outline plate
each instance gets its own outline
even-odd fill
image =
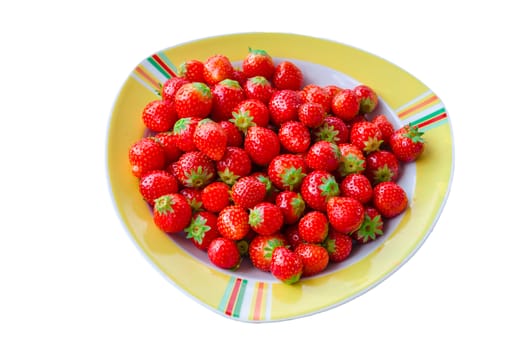
[[[445,106],[436,94],[409,73],[381,58],[356,48],[324,39],[294,34],[276,33],[242,33],[207,38],[178,45],[158,52],[140,62],[126,78],[113,107],[107,137],[107,165],[108,179],[116,210],[130,236],[152,264],[166,277],[189,296],[214,312],[235,320],[254,322],[280,321],[306,316],[335,307],[353,299],[379,284],[405,263],[425,241],[439,217],[447,199],[453,174],[453,143],[451,126]],[[361,83],[372,87],[381,98],[375,113],[384,113],[396,127],[409,123],[419,126],[425,133],[426,150],[417,162],[404,165],[400,182],[410,198],[408,210],[388,222],[385,234],[378,240],[354,249],[351,257],[344,262],[333,265],[322,274],[304,279],[292,286],[276,281],[271,274],[257,271],[246,262],[235,272],[218,269],[210,264],[205,253],[200,251],[181,236],[169,237],[154,226],[150,209],[138,191],[138,180],[131,175],[127,156],[130,145],[144,135],[146,131],[141,120],[141,112],[146,103],[158,97],[156,91],[163,82],[175,74],[176,68],[180,63],[190,59],[204,60],[213,54],[221,53],[229,57],[234,65],[239,64],[247,53],[248,47],[264,49],[278,62],[285,59],[294,61],[305,72],[305,83],[351,87]]]

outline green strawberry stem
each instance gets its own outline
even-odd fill
[[[290,168],[285,168],[281,175],[281,180],[282,184],[286,189],[290,190],[294,190],[302,181],[306,174],[303,173],[303,170],[300,166],[299,168],[293,167],[288,167]]]
[[[332,197],[339,195],[340,191],[339,186],[335,179],[332,175],[330,175],[322,179],[322,184],[318,187],[321,191],[321,195],[327,198],[325,199],[327,200]]]
[[[424,141],[422,137],[424,134],[424,132],[420,131],[418,126],[413,126],[409,124],[407,128],[407,132],[403,135],[406,137],[410,139],[414,143],[423,143]]]
[[[365,243],[374,240],[379,236],[383,235],[383,232],[380,227],[381,227],[381,219],[380,215],[376,215],[373,219],[369,215],[365,215],[363,222],[361,226],[357,232],[357,236],[361,242]]]
[[[251,209],[249,215],[249,223],[251,227],[256,227],[260,225],[263,221],[263,213],[261,208],[254,208],[256,209]]]
[[[380,149],[380,147],[383,142],[383,140],[379,140],[375,137],[373,138],[369,137],[367,141],[364,142],[364,146],[363,150],[367,153],[371,153]]]
[[[169,195],[165,195],[160,197],[155,200],[155,209],[161,214],[172,213],[174,210],[172,206],[174,203],[173,198]]]
[[[364,160],[359,158],[353,154],[348,154],[341,158],[341,161],[339,165],[339,172],[341,176],[345,176],[349,174],[357,173],[361,173],[365,168],[364,164],[365,162]]]
[[[253,122],[253,116],[251,116],[249,111],[244,109],[238,112],[232,112],[233,118],[229,120],[231,122],[242,132],[245,134],[249,128],[256,125],[257,124]]]
[[[186,238],[191,238],[195,240],[200,244],[201,244],[206,232],[210,230],[211,228],[210,226],[206,225],[206,219],[204,218],[200,215],[197,216],[197,217],[192,220],[190,225],[186,228],[183,231],[187,233]]]

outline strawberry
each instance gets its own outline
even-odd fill
[[[404,162],[410,162],[414,161],[420,157],[424,150],[423,132],[420,131],[417,126],[406,125],[397,130],[391,135],[390,142],[390,147],[397,158]]]
[[[300,243],[295,249],[295,253],[299,255],[303,263],[303,269],[302,276],[307,277],[315,275],[322,272],[327,268],[329,261],[329,255],[327,250],[323,246],[311,243]]]
[[[234,184],[231,189],[231,194],[233,202],[237,205],[243,208],[252,208],[257,204],[263,201],[266,196],[266,186],[255,177],[253,176],[246,176],[238,179]]]
[[[209,86],[213,86],[221,81],[225,79],[233,79],[234,69],[228,57],[224,55],[220,54],[216,54],[207,58],[204,62],[203,74],[205,81]]]
[[[227,135],[222,127],[216,122],[208,118],[205,118],[198,123],[193,136],[193,141],[198,149],[212,159],[216,161],[220,160],[223,156],[227,147]]]
[[[272,82],[275,87],[280,90],[300,90],[302,86],[303,82],[303,74],[300,68],[291,61],[284,61],[279,63],[275,68],[274,74],[272,78]]]
[[[353,245],[353,240],[349,235],[335,231],[336,230],[331,229],[323,245],[328,252],[329,258],[330,261],[335,263],[343,261],[349,257],[352,251]]]
[[[201,119],[207,117],[212,110],[213,100],[212,94],[210,88],[203,83],[197,82],[184,84],[176,93],[174,99],[174,107],[176,110],[179,118],[195,117]]]
[[[322,125],[326,116],[326,112],[321,104],[313,102],[304,102],[299,106],[298,111],[298,117],[299,121],[307,127],[312,128],[316,128]]]
[[[250,99],[256,99],[261,101],[267,105],[274,91],[270,81],[262,76],[254,76],[248,78],[243,86],[242,86],[247,98]]]
[[[279,140],[283,148],[289,152],[296,153],[303,153],[307,151],[310,146],[311,141],[310,132],[308,128],[302,123],[298,121],[289,121],[281,124],[278,134]]]
[[[216,266],[224,269],[237,270],[240,264],[241,260],[241,256],[238,249],[237,244],[233,240],[222,237],[218,237],[212,241],[209,246],[207,252],[209,260]]]
[[[342,90],[342,88],[338,86],[334,85],[326,85],[328,86],[324,86],[323,89],[330,97],[333,101],[333,98],[338,92]],[[331,108],[331,105],[330,106]]]
[[[284,90],[279,90],[274,92],[271,97],[268,103],[268,106],[270,114],[270,120],[275,126],[279,126],[287,121],[298,120],[298,109],[301,104],[301,100],[299,95],[297,91],[288,89]]]
[[[230,79],[224,79],[212,87],[211,92],[213,100],[211,115],[211,118],[216,121],[228,120],[231,118],[233,109],[242,101],[245,99],[245,93],[237,81]]]
[[[277,247],[286,246],[286,240],[284,236],[280,234],[273,234],[266,236],[258,235],[252,239],[249,245],[249,256],[251,261],[253,265],[260,270],[264,271],[269,272],[270,268],[272,255],[274,251]]]
[[[161,98],[171,103],[174,103],[174,99],[176,94],[180,87],[187,83],[190,83],[191,81],[187,79],[182,77],[176,76],[177,77],[172,77],[164,82],[161,89]]]
[[[166,132],[161,132],[156,134],[153,138],[158,144],[160,144],[163,149],[165,158],[167,164],[177,160],[181,156],[182,152],[178,146],[177,136],[175,135],[173,131],[168,131]]]
[[[373,189],[373,202],[374,206],[384,218],[389,218],[396,216],[404,211],[408,204],[408,199],[406,194],[402,187],[397,184],[398,183],[388,181],[390,182],[383,182],[376,185]]]
[[[227,136],[227,146],[230,147],[241,147],[243,143],[243,135],[233,123],[229,121],[220,121],[219,123],[220,125],[224,130]]]
[[[169,170],[178,180],[184,187],[203,188],[214,180],[216,172],[214,162],[202,152],[198,151],[194,151],[185,153],[175,162],[169,166]]]
[[[280,208],[284,219],[284,224],[292,224],[297,222],[304,213],[306,205],[300,193],[295,192],[286,190],[281,192],[276,196],[275,201],[276,206]]]
[[[222,181],[229,185],[233,185],[238,178],[249,175],[251,171],[252,165],[250,157],[244,149],[237,147],[227,147],[223,157],[218,161],[216,163],[216,167],[218,175]]]
[[[219,212],[224,208],[230,205],[230,189],[228,185],[223,182],[216,181],[209,184],[203,188],[201,196],[203,208],[208,211],[215,213]]]
[[[249,224],[252,229],[257,233],[261,235],[270,235],[278,232],[282,227],[284,222],[282,213],[279,207],[274,204],[267,202],[261,202],[250,209],[249,216]]]
[[[336,196],[329,199],[327,203],[327,214],[329,223],[336,231],[347,234],[350,234],[358,229],[361,225],[364,219],[364,209],[362,203],[351,197]]]
[[[197,126],[201,119],[193,117],[179,119],[174,125],[173,130],[175,137],[175,142],[178,147],[184,152],[196,151],[198,150],[193,140],[195,131]]]
[[[250,175],[255,178],[260,182],[265,185],[266,190],[266,194],[264,200],[273,203],[275,200],[275,198],[279,191],[273,184],[270,179],[268,175],[264,172],[255,172]]]
[[[347,126],[344,121],[336,117],[332,116],[327,116],[324,120],[321,126],[313,129],[314,141],[325,141],[332,142],[337,144],[348,143],[349,141],[349,130]]]
[[[300,236],[299,233],[298,227],[298,223],[294,223],[296,224],[289,225],[283,230],[286,241],[289,247],[293,249],[298,245],[304,242]]]
[[[342,89],[335,94],[332,100],[331,109],[334,115],[338,117],[344,121],[349,121],[353,118],[358,114],[360,108],[360,104],[357,96],[352,89]]]
[[[351,89],[357,97],[359,104],[359,111],[362,113],[369,113],[373,111],[378,105],[378,97],[372,88],[366,85],[359,85]]]
[[[187,234],[186,238],[190,239],[197,248],[204,251],[207,251],[210,244],[213,240],[221,236],[217,228],[217,216],[210,212],[204,211],[202,212],[198,212],[193,215],[190,224],[183,230]]]
[[[223,237],[228,238],[234,240],[239,240],[245,237],[248,233],[250,229],[249,222],[249,215],[247,211],[243,208],[237,205],[232,205],[226,207],[219,212],[217,220],[217,225],[219,232]]]
[[[280,190],[288,190],[293,191],[298,189],[301,185],[303,179],[307,173],[307,168],[304,159],[301,155],[287,154],[281,154],[273,158],[268,167],[267,173],[272,183]]]
[[[384,150],[379,150],[381,151],[376,151],[367,155],[366,160],[366,169],[365,174],[374,185],[381,182],[390,181],[395,181],[399,178],[400,172],[400,165],[398,160],[392,152]]]
[[[273,158],[280,153],[280,142],[277,134],[270,129],[258,126],[253,126],[248,129],[244,143],[244,148],[254,163],[258,165],[265,166],[269,164]]]
[[[265,77],[267,79],[272,79],[273,75],[275,71],[275,67],[272,58],[265,50],[255,49],[249,48],[249,52],[243,60],[242,65],[242,69],[248,77],[261,76]]]
[[[351,235],[357,242],[363,244],[367,243],[376,239],[383,234],[383,221],[378,211],[374,208],[369,206],[365,208],[365,217],[363,222],[360,228]]]
[[[231,79],[237,81],[240,87],[242,88],[246,82],[248,78],[247,76],[240,67],[235,67],[233,73],[233,75]]]
[[[298,282],[302,274],[303,269],[302,260],[299,255],[285,247],[278,247],[274,249],[270,265],[270,271],[273,276],[284,283],[289,285]]]
[[[371,183],[365,175],[356,173],[347,175],[340,183],[340,191],[343,196],[350,197],[355,199],[364,204],[368,203],[372,198],[373,193],[373,189]]]
[[[199,61],[200,60],[191,59],[180,64],[177,71],[177,75],[181,77],[186,79],[191,82],[200,82],[205,83],[204,74],[204,66],[203,62]]]
[[[154,170],[144,175],[140,178],[139,185],[139,189],[141,194],[145,201],[151,205],[155,205],[154,204],[155,199],[163,195],[174,193],[178,193],[178,183],[176,179],[173,175],[168,172],[164,170]]]
[[[246,133],[248,128],[252,126],[256,126],[267,127],[269,120],[269,112],[267,107],[265,103],[259,100],[255,99],[245,99],[236,105],[232,112],[232,119],[229,120],[244,134]]]
[[[128,156],[132,174],[139,179],[145,174],[153,170],[160,170],[164,168],[166,161],[164,151],[161,145],[149,138],[143,138],[133,143],[129,149]]]
[[[385,115],[381,114],[376,116],[372,119],[372,123],[374,123],[380,130],[382,134],[383,144],[381,145],[389,146],[390,144],[390,139],[392,135],[394,132],[394,127],[390,122]]]
[[[326,141],[318,141],[309,148],[306,157],[306,165],[310,168],[316,170],[321,170],[331,172],[337,169],[340,163],[341,159],[341,152],[338,146],[334,143]]]
[[[177,233],[183,230],[190,223],[192,215],[192,211],[190,206],[182,195],[177,193],[173,193],[171,194],[167,194],[157,198],[155,201],[153,211],[153,218],[154,222],[158,228],[167,233]]]
[[[322,243],[326,239],[328,232],[329,226],[329,222],[327,216],[323,213],[319,211],[310,211],[300,218],[298,225],[299,235],[303,241],[310,243]]]
[[[323,108],[325,114],[331,112],[331,105],[333,96],[330,96],[329,92],[324,88],[318,85],[313,84],[309,84],[304,87],[301,91],[300,95],[303,103],[315,103],[320,104]]]
[[[336,181],[334,176],[329,172],[318,170],[316,170],[309,173],[304,179],[301,185],[301,194],[306,204],[312,209],[324,212],[326,211],[326,203],[331,197],[338,196],[340,192],[338,183]]]
[[[350,174],[359,174],[364,172],[366,165],[366,159],[362,151],[357,147],[352,144],[348,143],[338,144],[341,153],[341,157],[340,162],[338,168],[338,172],[341,177],[344,177]]]
[[[204,210],[201,196],[202,194],[202,190],[197,188],[184,187],[178,192],[185,197],[193,212],[194,213]]]
[[[350,134],[350,142],[367,154],[378,150],[383,141],[383,136],[379,128],[373,123],[368,121],[354,123],[351,127]]]

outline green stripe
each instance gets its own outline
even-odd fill
[[[229,281],[226,289],[218,307],[219,310],[223,312],[225,312],[229,298],[230,295],[233,289],[234,284],[235,280],[235,277],[231,277]]]
[[[443,113],[446,111],[444,107],[443,107],[438,110],[431,113],[417,120],[410,122],[409,124],[412,126],[422,123],[424,121],[434,117]]]
[[[243,279],[240,287],[239,292],[237,296],[236,304],[234,309],[233,316],[238,318],[239,316],[240,318],[240,312],[243,302],[243,298],[247,284],[247,280]]]
[[[425,132],[431,129],[439,126],[444,124],[448,122],[448,120],[447,118],[443,118],[435,122],[424,127],[420,128],[420,131]]]
[[[177,67],[175,66],[165,54],[164,52],[158,52],[158,56],[163,60],[165,64],[171,68],[174,71],[175,75],[178,71]]]
[[[170,78],[170,75],[151,57],[149,57],[148,60],[154,67],[168,79]]]

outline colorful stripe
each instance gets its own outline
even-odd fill
[[[261,282],[256,282],[254,288],[254,289],[249,316],[249,320],[256,320],[254,321],[269,319],[268,311],[266,307],[268,299],[268,293],[271,289],[267,283]]]
[[[425,131],[446,123],[448,119],[446,110],[443,104],[437,96],[431,91],[427,91],[426,93],[422,94],[397,109],[396,112],[399,118],[407,124],[418,126],[421,131]]]
[[[153,55],[142,61],[134,70],[131,75],[135,79],[146,88],[154,94],[159,95],[160,88],[164,82],[172,77],[176,76],[177,68],[162,51]]]
[[[258,321],[269,320],[271,316],[271,284],[253,280],[247,280],[236,277],[231,277],[218,306],[219,311],[228,316],[245,320]]]
[[[228,285],[221,300],[220,304],[218,308],[221,311],[225,314],[232,317],[239,318],[242,305],[243,299],[248,281],[240,278],[231,277],[228,283]]]

